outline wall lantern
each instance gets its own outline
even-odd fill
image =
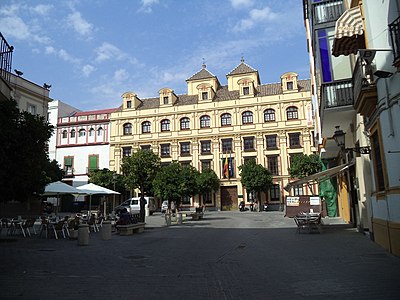
[[[335,126],[335,131],[333,137],[336,143],[341,150],[347,152],[352,151],[361,154],[368,154],[371,152],[371,148],[368,146],[359,147],[359,146],[352,148],[345,148],[345,135],[346,133],[341,130],[340,127],[341,126]]]

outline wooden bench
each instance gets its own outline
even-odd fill
[[[129,235],[133,235],[133,233],[141,233],[143,232],[145,227],[145,223],[137,223],[133,224],[121,225],[116,225],[116,228],[119,234],[122,235],[126,236]]]

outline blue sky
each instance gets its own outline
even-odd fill
[[[121,96],[126,91],[135,91],[139,98],[157,97],[160,89],[166,87],[172,88],[176,94],[187,94],[187,86],[185,80],[201,69],[203,58],[208,70],[217,76],[222,86],[227,84],[226,75],[239,64],[242,56],[249,65],[258,70],[262,83],[280,82],[280,75],[288,71],[296,71],[301,79],[309,78],[308,58],[302,12],[302,1],[296,0],[88,0],[0,0],[0,30],[14,50],[12,68],[24,72],[23,77],[40,85],[51,84],[50,95],[53,99],[60,100],[82,110],[92,110],[117,107],[122,103]]]

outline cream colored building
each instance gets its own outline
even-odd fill
[[[248,205],[249,197],[241,184],[238,167],[247,159],[256,158],[257,162],[268,168],[273,175],[274,186],[267,195],[262,195],[262,201],[267,200],[271,203],[282,204],[286,192],[282,189],[289,181],[288,169],[291,155],[298,153],[310,154],[316,150],[313,144],[313,136],[314,124],[312,115],[310,85],[310,80],[299,80],[296,73],[289,72],[282,75],[279,83],[261,84],[258,71],[246,64],[242,58],[241,63],[226,75],[228,85],[221,85],[218,79],[203,64],[202,69],[186,80],[188,89],[187,94],[176,95],[171,88],[161,88],[155,98],[141,99],[133,92],[127,92],[122,95],[123,103],[119,110],[111,114],[110,158],[110,169],[119,172],[123,156],[128,156],[139,148],[149,148],[160,155],[162,163],[177,161],[183,164],[190,164],[200,170],[211,167],[221,179],[221,189],[213,195],[195,197],[183,201],[183,205],[188,206],[204,205],[218,210],[236,209],[242,197]],[[230,171],[229,178],[223,178],[224,161],[228,161]],[[307,193],[301,189],[293,189],[298,194]]]

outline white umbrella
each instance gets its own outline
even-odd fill
[[[68,194],[77,195],[82,194],[82,192],[75,188],[67,184],[60,181],[56,181],[46,185],[44,193],[41,195],[46,196],[57,196],[57,203],[56,214],[58,213],[59,197],[63,194]]]
[[[91,212],[91,196],[94,195],[101,194],[105,195],[116,194],[120,194],[120,193],[92,183],[88,183],[88,184],[83,185],[76,188],[77,189],[83,193],[87,195],[89,195],[89,209],[88,216],[90,216]]]

